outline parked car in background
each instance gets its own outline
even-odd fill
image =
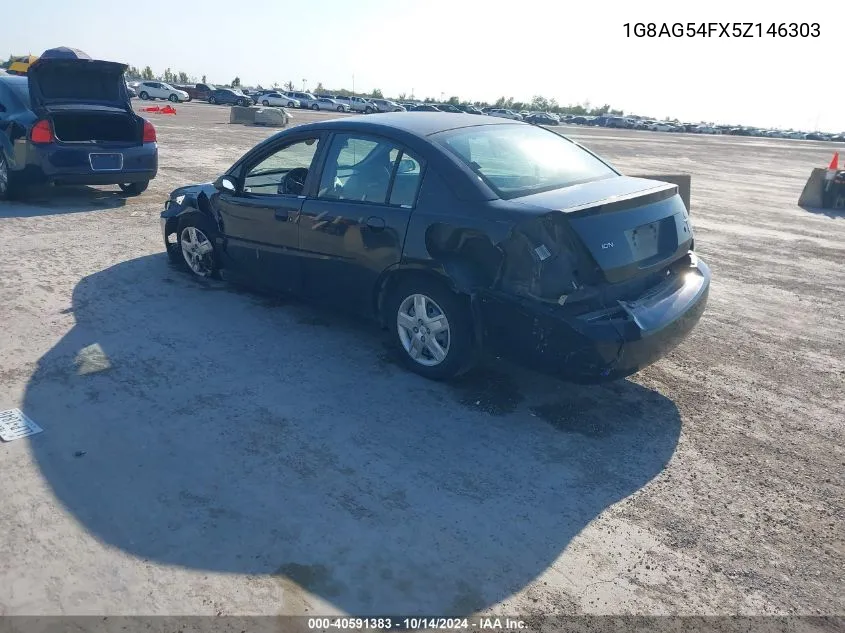
[[[253,104],[251,98],[239,90],[224,88],[218,88],[210,92],[208,99],[208,103],[213,104],[230,105],[249,106]]]
[[[98,185],[117,185],[130,196],[142,193],[157,173],[158,157],[155,127],[133,111],[123,76],[128,66],[114,62],[92,60],[88,57],[52,57],[52,48],[31,65],[26,76],[0,76],[0,170],[0,200],[25,195],[27,185],[44,183]]]
[[[633,127],[633,122],[627,118],[621,117],[608,117],[605,126],[612,128],[628,129]]]
[[[350,111],[369,114],[375,112],[376,109],[374,105],[364,98],[356,96],[333,96],[334,100],[348,106]]]
[[[279,92],[271,91],[257,96],[257,103],[264,106],[275,106],[293,108],[299,107],[299,102],[295,99],[284,95]]]
[[[131,99],[132,98],[137,97],[137,93],[135,89],[127,84],[126,87],[127,93]]]
[[[523,120],[523,116],[520,114],[508,109],[494,108],[487,112],[488,115],[495,117],[510,119],[519,121]]]
[[[574,142],[545,129],[498,119],[431,113],[416,116],[388,113],[379,116],[317,122],[294,127],[269,137],[247,153],[213,183],[189,185],[172,191],[161,215],[163,244],[171,260],[200,280],[220,274],[262,288],[324,302],[372,319],[385,328],[397,355],[408,368],[430,379],[450,379],[469,369],[485,350],[576,382],[603,382],[626,377],[665,356],[697,325],[706,305],[712,276],[706,263],[693,252],[694,242],[686,208],[676,185],[623,175]]]
[[[463,113],[464,111],[458,107],[454,105],[450,104],[444,104],[438,103],[433,105],[443,112],[456,113]]]
[[[585,125],[588,123],[588,119],[583,116],[574,116],[567,120],[567,124],[568,123],[579,125]]]
[[[558,119],[546,113],[533,113],[524,118],[525,122],[536,125],[558,125],[559,123]]]
[[[317,97],[311,93],[295,91],[285,91],[280,94],[293,98],[300,102],[299,108],[307,109],[311,109],[312,105],[317,101]]]
[[[310,109],[315,110],[347,112],[349,111],[349,106],[343,103],[328,97],[319,97],[311,104]]]
[[[653,131],[668,132],[673,131],[675,127],[674,125],[668,122],[663,121],[661,122],[656,122],[648,128]]]
[[[441,112],[435,105],[423,103],[414,105],[411,111],[414,112]]]
[[[398,112],[405,111],[405,108],[404,108],[396,102],[384,99],[370,99],[370,103],[372,103],[375,107],[377,112]]]
[[[217,88],[213,85],[202,83],[197,83],[192,86],[190,85],[180,85],[179,89],[187,92],[191,100],[196,100],[207,101],[210,93]]]
[[[466,113],[471,114],[478,115],[482,115],[483,113],[477,106],[470,105],[457,106]]]
[[[174,103],[188,101],[190,98],[187,92],[175,88],[169,84],[157,81],[143,81],[138,84],[137,92],[140,99],[149,100],[161,99],[170,101]]]

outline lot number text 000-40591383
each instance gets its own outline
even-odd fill
[[[671,23],[623,23],[625,37],[648,38],[662,37],[673,38],[693,38],[697,37],[714,38],[815,38],[820,37],[820,23],[772,23],[768,24],[747,22]]]

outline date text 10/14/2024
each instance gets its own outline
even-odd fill
[[[646,38],[664,37],[671,38],[693,38],[697,37],[714,38],[817,38],[821,36],[819,23],[771,23],[729,22],[691,23],[624,23],[625,37]]]
[[[466,630],[498,631],[502,630],[520,630],[526,628],[525,622],[520,619],[504,617],[448,618],[426,617],[393,618],[389,617],[317,617],[308,619],[308,629],[315,631],[350,630],[370,630],[374,631],[383,630],[453,630],[457,631]]]

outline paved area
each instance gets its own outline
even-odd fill
[[[167,264],[157,218],[168,191],[182,184],[211,180],[273,129],[229,125],[227,108],[190,103],[171,117],[153,115],[161,146],[161,173],[142,197],[127,200],[108,188],[46,191],[26,203],[0,204],[0,410],[19,406],[45,430],[42,434],[0,446],[0,614],[147,614],[440,613],[842,614],[845,561],[845,444],[845,216],[804,211],[795,204],[810,169],[828,164],[834,145],[827,143],[560,127],[628,172],[693,173],[692,211],[698,249],[715,273],[710,303],[700,326],[678,350],[631,379],[599,387],[570,386],[492,361],[453,385],[428,382],[395,366],[378,329],[292,301],[245,294],[222,284],[198,284]],[[109,370],[81,373],[92,344],[106,356]],[[294,111],[296,123],[325,115]]]

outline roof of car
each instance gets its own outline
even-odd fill
[[[448,130],[485,125],[514,125],[513,121],[491,117],[481,117],[474,115],[462,113],[424,112],[413,113],[405,112],[397,112],[374,115],[362,115],[330,120],[318,123],[307,124],[303,127],[325,128],[327,127],[352,128],[364,131],[373,131],[386,128],[397,129],[420,136],[426,136]]]
[[[0,77],[0,81],[7,84],[13,84],[17,83],[24,84],[28,84],[28,78],[25,76],[18,76],[14,75],[2,74]]]

